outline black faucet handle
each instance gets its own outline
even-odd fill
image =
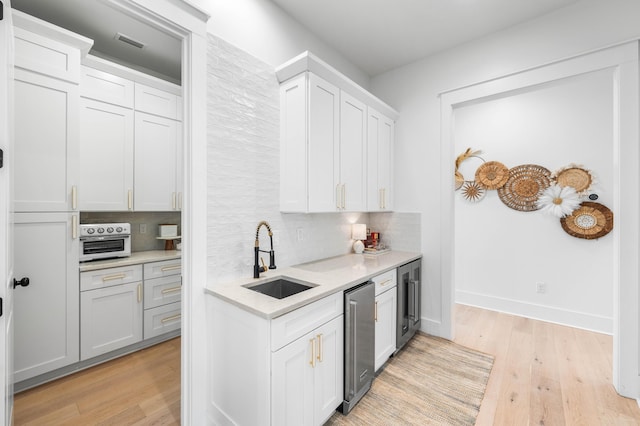
[[[270,262],[269,269],[276,269],[275,260],[275,253],[272,249],[269,253],[270,255]]]

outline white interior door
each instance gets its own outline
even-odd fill
[[[12,342],[13,335],[12,318],[13,256],[13,228],[11,215],[13,210],[11,204],[13,199],[12,188],[12,171],[11,166],[13,121],[11,116],[13,71],[13,31],[11,17],[11,7],[10,0],[1,0],[0,5],[2,16],[0,23],[0,147],[3,158],[0,173],[0,275],[5,284],[0,286],[0,308],[2,312],[0,319],[0,399],[5,402],[0,404],[0,417],[6,425],[12,424],[13,388],[12,373],[13,369]]]

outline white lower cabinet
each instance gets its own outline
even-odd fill
[[[342,382],[343,332],[343,316],[339,316],[272,354],[272,425],[318,425],[323,423],[332,415],[343,400]]]
[[[394,269],[385,273],[372,278],[376,285],[375,308],[375,355],[374,370],[378,371],[395,351],[396,347],[396,332],[397,290],[397,285],[396,270]]]
[[[272,319],[266,319],[218,298],[208,298],[207,315],[211,326],[209,348],[213,360],[211,388],[212,404],[211,423],[216,424],[294,426],[323,425],[343,401],[343,350],[344,346],[343,335],[344,320],[343,311],[343,293],[339,292]]]
[[[80,358],[84,360],[142,341],[143,301],[143,282],[138,281],[119,283],[127,278],[119,278],[126,274],[118,271],[119,268],[111,268],[103,278],[104,286],[97,288],[80,292],[81,320],[80,345],[81,349]],[[81,281],[85,282],[94,271],[81,273]],[[141,271],[141,264],[135,267]],[[104,273],[106,270],[102,270],[95,273]]]
[[[77,269],[79,252],[78,240],[73,238],[73,215],[68,213],[16,213],[14,217],[14,277],[18,280],[29,277],[29,286],[19,286],[14,289],[14,362],[13,369],[15,382],[19,382],[71,364],[78,361],[79,348],[78,275]]]

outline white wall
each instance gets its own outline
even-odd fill
[[[502,203],[496,191],[492,189],[481,202],[471,203],[462,198],[462,190],[455,193],[455,285],[457,302],[608,333],[613,333],[613,248],[613,234],[594,240],[577,239],[564,232],[557,217],[540,211],[524,212],[513,210]],[[454,153],[462,153],[469,147],[482,150],[481,157],[487,161],[496,160],[510,167],[525,164],[538,164],[552,171],[573,163],[582,164],[598,176],[598,202],[613,209],[614,70],[606,69],[516,91],[464,105],[454,110]],[[475,171],[482,161],[478,159],[469,159],[462,163],[460,169],[466,180],[474,180]],[[536,283],[545,283],[545,293],[536,293]]]
[[[429,332],[440,333],[442,292],[440,270],[440,210],[437,193],[440,183],[440,104],[438,96],[441,92],[495,78],[621,41],[640,36],[640,30],[636,17],[640,15],[640,2],[633,0],[613,0],[605,2],[594,0],[583,1],[526,23],[441,53],[372,78],[372,91],[399,111],[401,116],[396,125],[396,206],[401,209],[422,212],[422,246],[426,288],[423,299],[425,326]]]
[[[371,85],[369,76],[355,66],[345,57],[319,39],[287,14],[278,6],[270,0],[189,0],[205,10],[212,16],[208,22],[208,32],[243,50],[266,63],[276,67],[305,51],[309,50],[366,89]]]

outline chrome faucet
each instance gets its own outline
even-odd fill
[[[254,271],[253,278],[259,278],[261,272],[266,272],[267,268],[265,264],[264,265],[264,260],[260,259],[262,262],[262,266],[259,266],[259,252],[269,253],[270,263],[268,269],[276,269],[275,260],[275,253],[273,249],[273,234],[271,230],[270,225],[265,221],[261,221],[258,225],[256,231],[254,253],[255,253],[254,266]],[[260,250],[259,245],[259,231],[262,226],[264,226],[267,228],[271,246],[270,251]]]

